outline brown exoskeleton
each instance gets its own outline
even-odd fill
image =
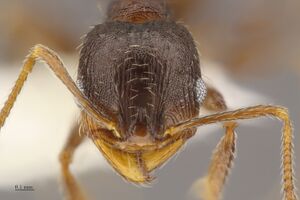
[[[87,135],[91,139],[114,169],[127,180],[136,183],[149,183],[152,179],[150,173],[164,163],[182,147],[186,141],[194,135],[197,127],[208,124],[223,122],[226,132],[216,149],[207,176],[203,179],[204,187],[202,198],[206,200],[216,200],[220,199],[223,186],[234,157],[236,137],[234,131],[236,124],[234,120],[254,118],[264,116],[274,116],[283,122],[282,158],[283,168],[283,187],[285,200],[296,200],[292,164],[292,129],[287,110],[281,107],[260,105],[227,112],[223,112],[203,117],[198,117],[201,104],[210,110],[225,111],[226,105],[221,95],[214,89],[206,86],[201,76],[198,53],[193,39],[187,29],[173,20],[165,3],[159,0],[119,0],[113,2],[108,9],[108,17],[105,23],[95,26],[91,32],[87,34],[81,52],[78,73],[78,85],[72,80],[56,53],[44,46],[40,45],[34,46],[25,63],[13,89],[0,113],[0,128],[3,126],[24,83],[37,60],[44,60],[52,70],[74,96],[82,109],[80,126],[75,129],[70,136],[60,156],[63,178],[66,188],[68,198],[74,200],[85,199],[85,196],[69,170],[69,166],[75,150]]]

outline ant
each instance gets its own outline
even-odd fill
[[[44,61],[74,96],[81,110],[81,116],[80,123],[72,131],[59,157],[67,198],[71,200],[82,200],[87,198],[75,180],[69,169],[75,149],[81,144],[86,136],[91,139],[109,163],[124,179],[137,184],[150,183],[153,179],[150,173],[164,163],[180,149],[188,139],[195,135],[197,127],[210,124],[224,122],[225,134],[215,149],[207,175],[203,179],[203,189],[202,198],[206,200],[220,200],[223,187],[234,158],[236,138],[235,129],[237,125],[236,120],[247,119],[268,116],[276,117],[283,122],[282,139],[282,171],[284,200],[296,200],[292,163],[292,127],[287,109],[278,106],[262,105],[244,108],[232,111],[226,111],[226,104],[221,94],[215,89],[207,85],[202,79],[197,48],[189,31],[182,25],[174,21],[167,4],[161,0],[116,0],[111,3],[108,9],[106,22],[95,26],[86,36],[81,51],[78,71],[77,84],[72,80],[62,62],[56,53],[43,45],[35,45],[26,59],[18,78],[11,92],[0,113],[0,128],[3,126],[28,76],[38,60]],[[199,118],[200,105],[218,113]]]

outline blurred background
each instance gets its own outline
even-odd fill
[[[300,2],[296,0],[276,1],[278,0],[253,1],[224,0],[174,0],[169,2],[177,20],[183,22],[193,34],[201,53],[203,73],[205,80],[220,90],[224,95],[230,109],[257,104],[272,104],[288,107],[294,124],[295,132],[296,176],[300,181],[300,120],[300,11]],[[61,199],[62,190],[59,181],[59,173],[58,154],[63,145],[71,126],[78,118],[79,114],[71,96],[61,83],[42,65],[38,64],[25,87],[5,126],[1,131],[0,142],[0,199],[25,199]],[[76,78],[76,70],[80,51],[75,48],[81,44],[81,36],[87,33],[92,25],[102,23],[105,19],[105,12],[110,0],[0,0],[0,106],[4,102],[17,76],[23,61],[29,50],[35,43],[41,43],[55,50],[60,54],[72,76]],[[221,125],[210,128],[200,128],[197,139],[192,140],[178,156],[156,173],[157,179],[151,188],[139,188],[125,182],[111,170],[95,147],[88,141],[78,149],[72,169],[92,199],[128,199],[135,200],[165,199],[169,200],[196,199],[190,189],[193,183],[206,172],[212,151],[223,133]],[[281,127],[278,121],[267,119],[259,119],[241,124],[238,129],[237,158],[224,192],[224,199],[239,200],[281,200],[280,151]],[[14,185],[32,185],[35,192],[15,192]]]

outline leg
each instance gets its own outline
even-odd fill
[[[292,149],[293,146],[292,141],[293,140],[292,127],[287,110],[283,108],[274,106],[255,106],[232,111],[219,113],[200,118],[195,118],[189,121],[181,123],[173,127],[168,128],[165,133],[167,135],[175,135],[179,132],[188,128],[195,128],[199,126],[220,122],[232,121],[234,120],[255,118],[265,116],[270,116],[275,117],[282,121],[283,123],[282,148],[282,160],[283,172],[282,174],[284,197],[285,200],[297,200],[294,183],[293,169],[293,165],[292,160],[293,160]]]
[[[232,123],[228,122],[224,126],[226,130],[225,136],[221,140],[217,146],[213,155],[211,163],[209,167],[208,174],[201,181],[201,185],[203,189],[202,193],[200,195],[203,200],[217,200],[221,198],[222,190],[229,172],[230,168],[232,167],[232,163],[234,158],[235,149],[236,137],[234,130],[237,124],[233,122]]]
[[[0,130],[3,125],[11,110],[29,74],[32,70],[36,60],[40,59],[46,62],[55,74],[63,83],[75,97],[80,105],[81,105],[83,109],[96,119],[102,125],[110,130],[112,130],[118,135],[115,127],[115,122],[109,120],[105,118],[103,112],[104,108],[99,110],[94,108],[94,107],[78,88],[64,67],[62,62],[56,54],[48,48],[41,45],[36,45],[26,59],[24,65],[14,86],[8,98],[0,112]]]
[[[75,126],[72,130],[70,135],[62,151],[61,152],[59,157],[61,165],[62,175],[63,180],[66,193],[66,199],[71,200],[84,200],[85,196],[80,188],[81,187],[77,184],[75,179],[71,173],[69,169],[70,164],[71,164],[75,149],[81,144],[85,137],[85,135],[80,136],[79,131],[79,127]]]
[[[210,86],[207,86],[207,94],[205,99],[203,103],[203,107],[210,111],[217,112],[223,111],[227,110],[227,107],[224,99],[221,93],[216,89]]]
[[[207,176],[206,176],[200,180],[200,186],[202,189],[200,196],[205,200],[217,200],[221,198],[222,190],[224,185],[233,161],[234,157],[236,136],[234,132],[234,128],[236,127],[236,123],[232,122],[227,122],[223,125],[226,129],[225,136],[221,139],[214,152]],[[204,108],[210,111],[217,112],[223,111],[227,110],[227,106],[223,97],[221,93],[216,89],[208,85],[207,90],[207,95],[203,103]]]

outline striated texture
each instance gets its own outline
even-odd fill
[[[168,21],[156,21],[143,24],[132,24],[124,22],[108,22],[101,25],[97,25],[87,36],[82,48],[78,74],[78,81],[83,92],[98,109],[105,108],[104,113],[107,113],[107,117],[116,119],[123,139],[132,135],[139,135],[146,132],[155,137],[159,137],[167,127],[192,118],[198,115],[200,103],[198,96],[206,93],[197,89],[197,82],[201,77],[198,54],[192,38],[186,28],[174,22]]]

